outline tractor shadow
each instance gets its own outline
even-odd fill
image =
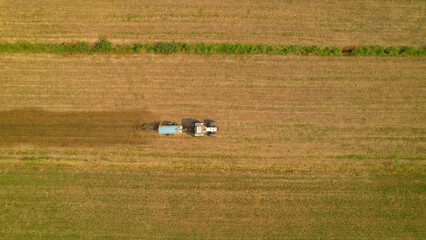
[[[137,131],[150,132],[154,131],[158,131],[159,126],[161,122],[157,121],[153,122],[137,122],[135,125],[135,130]]]
[[[189,135],[192,135],[193,133],[193,126],[194,125],[192,124],[202,122],[196,119],[188,118],[183,118],[185,119],[181,119],[181,124],[183,128],[183,132],[184,132]]]

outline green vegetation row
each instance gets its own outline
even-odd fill
[[[151,44],[139,44],[139,43],[119,45],[113,45],[109,40],[100,40],[94,44],[90,44],[86,42],[53,44],[21,42],[22,43],[0,43],[0,53],[49,53],[68,54],[81,53],[85,54],[104,53],[130,54],[143,52],[145,53],[168,54],[179,53],[202,54],[245,54],[296,55],[308,56],[312,55],[317,56],[426,56],[426,48],[406,47],[368,46],[345,48],[318,46],[280,45],[273,45],[231,44],[206,44],[202,43],[194,44],[167,42],[159,42]]]

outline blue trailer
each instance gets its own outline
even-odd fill
[[[172,136],[177,134],[181,134],[183,130],[183,128],[182,126],[177,124],[177,123],[165,121],[159,124],[158,130],[159,134],[165,135],[168,136]]]

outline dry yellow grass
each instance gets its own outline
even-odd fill
[[[225,239],[344,238],[365,239],[372,238],[425,239],[425,217],[425,90],[426,62],[424,57],[377,58],[373,57],[328,57],[211,55],[98,55],[0,54],[0,239],[38,238],[43,239],[81,238],[90,239]],[[52,42],[95,41],[104,36],[116,44],[125,43],[167,41],[272,44],[325,45],[342,47],[360,45],[404,45],[425,46],[425,1],[408,0],[236,1],[167,1],[100,1],[50,1],[0,0],[0,42],[13,41]],[[215,119],[220,129],[218,138],[194,138],[186,134],[170,137],[136,130],[139,123],[163,120],[180,121],[184,118]]]
[[[120,132],[118,138],[106,134],[108,146],[93,144],[76,147],[53,144],[40,146],[40,138],[35,137],[10,145],[1,146],[2,158],[20,159],[30,157],[34,158],[126,162],[135,162],[145,167],[223,170],[255,170],[329,172],[361,172],[365,171],[382,172],[418,172],[424,170],[425,145],[424,92],[425,58],[373,58],[268,56],[127,55],[123,56],[107,55],[79,56],[36,55],[15,54],[1,56],[0,107],[2,114],[10,115],[12,110],[24,108],[37,108],[52,112],[54,120],[68,115],[67,125],[86,115],[87,123],[102,128],[102,119],[98,123],[82,111],[117,112],[115,119],[111,113],[106,120],[128,125],[114,130]],[[133,123],[139,121],[140,113],[148,111],[157,120],[173,120],[179,122],[183,118],[205,119],[210,118],[218,121],[220,129],[219,138],[193,138],[188,135],[165,137],[152,133],[139,133],[140,145],[119,140],[131,134]],[[9,139],[14,133],[6,121],[2,124],[3,139]],[[119,112],[130,112],[123,122]],[[20,113],[15,118],[26,118],[25,113]],[[97,135],[95,130],[86,136]]]
[[[320,45],[333,45],[341,47],[352,45],[406,45],[425,46],[425,1],[405,0],[378,1],[374,0],[352,0],[278,1],[279,0],[245,1],[192,0],[178,1],[161,0],[157,1],[128,1],[120,0],[106,1],[94,0],[88,1],[82,0],[57,2],[53,1],[0,0],[0,41],[31,41],[44,42],[95,41],[101,36],[106,36],[116,43],[165,41],[246,43]]]
[[[284,174],[244,172],[208,173],[199,172],[141,171],[92,167],[76,168],[62,163],[51,164],[35,161],[6,162],[0,161],[0,239],[24,239],[28,238],[53,239],[199,239],[315,239],[319,238],[358,239],[421,239],[425,237],[424,224],[425,211],[424,198],[424,176],[417,175],[401,176],[310,174]]]

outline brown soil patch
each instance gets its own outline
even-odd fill
[[[148,111],[143,110],[137,111],[110,111],[88,112],[58,112],[27,108],[29,109],[24,109],[8,111],[0,111],[0,145],[12,145],[24,143],[45,146],[92,146],[122,144],[146,144],[147,140],[141,137],[141,132],[137,132],[135,124],[142,121],[150,121],[154,119],[154,115]]]

